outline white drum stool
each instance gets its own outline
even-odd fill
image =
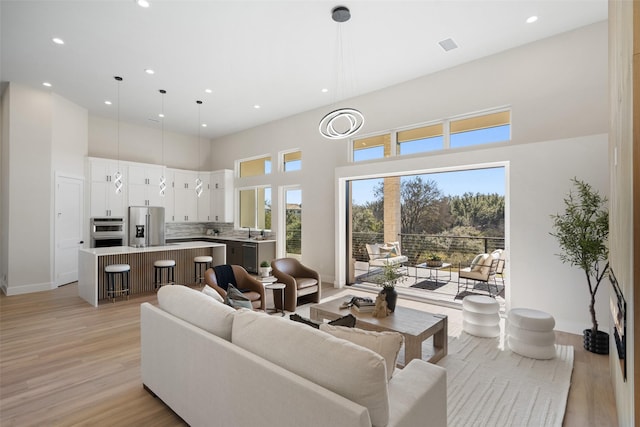
[[[463,330],[471,335],[486,338],[498,337],[500,334],[500,328],[499,303],[493,298],[481,295],[469,295],[462,300]]]
[[[176,264],[175,260],[158,260],[154,262],[154,283],[156,288],[165,284],[174,284],[174,269]],[[162,283],[163,270],[167,270],[167,283]]]
[[[204,271],[210,268],[213,260],[213,256],[195,256],[194,259],[194,277],[195,283],[202,283],[204,278]]]
[[[104,267],[106,282],[106,292],[107,298],[112,298],[112,302],[115,302],[115,296],[119,294],[126,294],[128,300],[129,292],[129,280],[130,264],[111,264]],[[115,289],[116,276],[120,276],[120,290]]]
[[[509,311],[507,321],[507,340],[509,348],[514,352],[523,356],[535,359],[550,359],[554,358],[556,354],[555,343],[555,335],[553,331],[555,324],[555,319],[550,314],[538,310],[522,308],[516,308]]]

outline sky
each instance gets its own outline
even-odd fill
[[[473,193],[505,195],[505,184],[504,167],[495,168],[437,173],[420,175],[423,179],[423,181],[432,180],[436,182],[438,189],[446,196],[456,196],[461,195],[467,192]],[[352,200],[354,204],[361,205],[368,201],[374,201],[373,189],[382,179],[376,179],[360,180],[354,181],[352,186],[353,194]]]

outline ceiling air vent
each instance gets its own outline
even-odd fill
[[[453,39],[449,38],[439,42],[439,44],[445,52],[458,48],[458,46]]]

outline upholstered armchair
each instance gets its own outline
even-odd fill
[[[265,302],[265,293],[263,284],[248,273],[242,266],[236,265],[230,265],[237,284],[237,288],[250,300],[254,309],[264,310],[266,305]],[[226,295],[226,290],[228,283],[221,283],[212,267],[204,272],[205,283],[219,293],[224,298]]]
[[[297,259],[291,258],[282,258],[271,261],[272,273],[278,280],[278,282],[285,284],[284,295],[284,310],[294,312],[300,297],[307,297],[311,299],[315,302],[320,302],[321,294],[321,282],[320,275],[315,271],[301,264]],[[281,290],[274,290],[274,300],[276,308],[281,309]]]
[[[491,291],[490,281],[492,281],[496,289],[496,295],[498,292],[498,286],[495,278],[497,269],[501,261],[500,256],[495,257],[491,254],[484,253],[476,256],[469,267],[463,268],[459,268],[458,273],[458,291],[457,295],[460,295],[462,286],[464,286],[464,291],[468,291],[468,281],[479,282],[486,283],[488,292],[490,296],[494,297]],[[464,279],[464,284],[462,283],[462,279]]]

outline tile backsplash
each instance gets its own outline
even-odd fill
[[[248,237],[248,229],[242,229],[234,230],[233,223],[166,223],[165,232],[165,238],[169,239],[172,238],[207,235],[207,230],[218,230],[218,235],[230,237]],[[273,234],[269,232],[265,233],[265,238],[273,239]],[[260,231],[252,230],[252,236],[258,235]]]

